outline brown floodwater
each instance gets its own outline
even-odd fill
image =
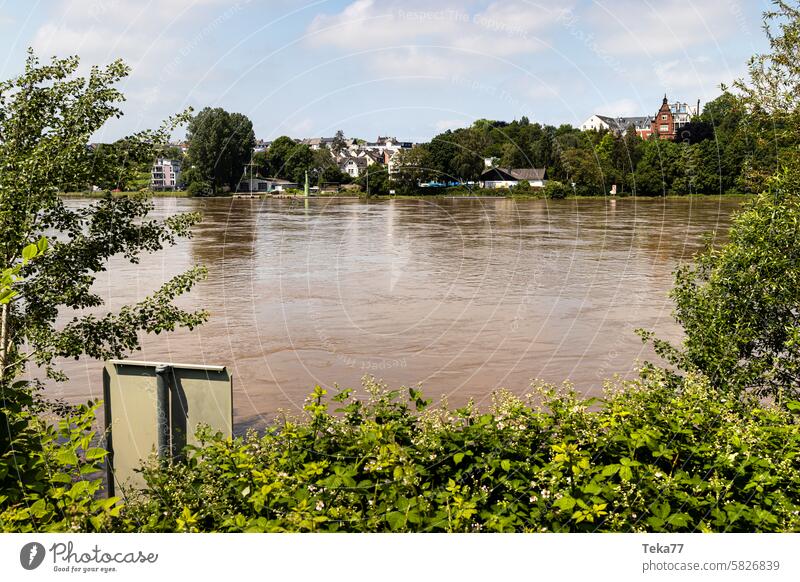
[[[674,268],[702,248],[704,233],[725,233],[740,198],[713,198],[534,201],[487,199],[359,201],[341,200],[155,199],[157,217],[181,211],[201,211],[204,217],[193,238],[142,260],[137,266],[116,258],[95,285],[112,309],[143,297],[169,278],[196,263],[207,265],[210,277],[179,303],[208,309],[211,320],[199,329],[143,338],[143,348],[134,359],[227,365],[234,376],[235,419],[238,427],[264,425],[280,409],[299,409],[314,385],[356,387],[367,373],[396,386],[421,384],[427,396],[461,405],[471,398],[483,403],[499,386],[523,394],[535,378],[557,383],[570,379],[580,392],[598,393],[605,378],[633,375],[638,360],[654,358],[633,331],[639,327],[655,330],[665,339],[680,339],[668,296]],[[75,402],[102,396],[101,363],[84,360],[63,362],[70,382],[48,387],[50,394]],[[90,200],[71,200],[68,204],[87,205]]]

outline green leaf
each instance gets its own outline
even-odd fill
[[[454,454],[453,459],[455,464],[460,464],[464,458],[465,454],[461,452]]]
[[[79,461],[77,456],[74,450],[67,448],[63,448],[56,453],[55,458],[56,462],[62,465],[77,465]]]
[[[29,244],[23,248],[22,252],[22,256],[25,261],[28,261],[34,258],[38,253],[38,248],[36,244]]]
[[[554,506],[558,507],[565,511],[569,511],[573,509],[576,504],[576,500],[568,495],[565,495],[555,501]]]
[[[613,465],[608,465],[603,468],[601,475],[605,477],[611,476],[617,473],[620,469],[620,465],[616,464],[611,464]]]
[[[500,464],[502,469],[507,472],[509,471],[511,467],[511,462],[507,459],[503,459]]]
[[[393,511],[386,514],[386,519],[389,524],[390,528],[395,531],[400,529],[404,526],[405,522],[405,517],[403,513],[398,511]]]
[[[85,458],[88,460],[96,460],[104,458],[108,453],[105,449],[99,448],[88,448],[85,453]]]

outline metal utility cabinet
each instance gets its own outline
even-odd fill
[[[135,470],[142,462],[154,453],[166,461],[177,459],[186,445],[197,444],[195,433],[198,424],[206,424],[228,437],[232,436],[233,421],[232,406],[232,379],[225,366],[208,366],[122,360],[111,360],[106,363],[103,373],[103,383],[107,447],[110,453],[107,462],[108,495],[112,496],[119,485],[143,487],[143,478]]]

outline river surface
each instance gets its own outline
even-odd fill
[[[580,392],[598,394],[606,377],[633,375],[638,360],[654,357],[633,332],[638,327],[656,330],[664,339],[680,339],[668,296],[674,268],[702,248],[704,233],[724,233],[741,198],[710,198],[537,201],[490,199],[360,201],[340,200],[155,199],[157,217],[183,211],[201,211],[204,217],[193,238],[142,260],[137,266],[116,258],[95,285],[111,309],[142,298],[170,277],[197,263],[207,265],[210,277],[179,303],[209,309],[211,320],[199,329],[143,338],[143,348],[133,359],[228,365],[234,377],[234,416],[238,428],[264,425],[281,409],[299,409],[314,385],[356,387],[367,373],[396,386],[421,384],[427,396],[461,405],[471,398],[485,405],[493,390],[502,386],[522,395],[536,378],[555,383],[570,380]],[[51,394],[74,402],[102,397],[101,364],[84,360],[63,362],[71,381],[47,388]],[[91,200],[69,200],[68,205],[87,205]]]

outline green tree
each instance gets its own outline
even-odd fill
[[[458,179],[458,170],[454,168],[453,162],[458,155],[460,149],[456,139],[451,130],[445,132],[434,137],[428,145],[428,157],[429,167],[434,173],[434,177],[437,181],[444,182],[453,181]]]
[[[150,170],[153,162],[152,153],[148,148],[142,148],[138,140],[121,139],[111,144],[96,144],[90,151],[91,162],[94,166],[95,180],[93,184],[81,184],[75,185],[75,190],[83,190],[93,186],[106,190],[127,190],[133,188],[137,183],[144,187],[149,187]]]
[[[675,318],[682,327],[686,336],[682,346],[676,347],[666,342],[655,340],[656,351],[685,371],[700,370],[719,388],[738,394],[749,391],[785,402],[787,398],[800,398],[800,296],[797,291],[800,277],[800,184],[796,174],[786,172],[773,180],[768,191],[760,195],[735,218],[730,234],[730,242],[718,250],[711,248],[697,258],[695,266],[683,266],[678,270],[672,295],[676,304]],[[652,334],[643,334],[646,339],[653,338]]]
[[[434,174],[431,165],[430,153],[427,146],[421,145],[408,150],[403,150],[398,154],[397,167],[397,171],[392,177],[401,193],[407,195],[417,193],[420,183],[429,180]]]
[[[606,188],[604,187],[603,176],[598,161],[592,150],[588,150],[579,148],[572,148],[562,153],[563,165],[567,172],[569,182],[574,184],[574,192],[578,195],[604,195]]]
[[[466,129],[457,131],[454,137],[457,145],[457,149],[451,164],[451,170],[458,179],[463,182],[477,180],[484,168],[483,154],[486,144],[486,139],[484,135],[478,131],[470,129]]]
[[[243,114],[227,112],[223,109],[206,107],[189,122],[187,137],[189,143],[188,156],[190,163],[200,171],[206,181],[210,182],[216,193],[226,188],[235,189],[243,174],[244,166],[250,162],[255,144],[255,137],[251,121]]]
[[[683,188],[683,178],[681,162],[681,147],[672,141],[651,139],[643,143],[642,150],[642,157],[637,165],[634,178],[635,194],[646,196],[664,196],[670,194],[688,194]]]
[[[288,161],[297,144],[293,139],[287,136],[280,136],[273,141],[267,152],[267,157],[269,164],[269,170],[270,176],[285,179],[290,179],[290,174],[288,167]]]
[[[332,153],[337,155],[346,149],[347,145],[345,139],[344,133],[342,130],[338,130],[335,135],[331,145],[330,149]]]
[[[104,68],[92,68],[88,78],[77,77],[78,58],[56,59],[44,65],[30,52],[22,75],[0,84],[0,160],[4,161],[0,177],[0,265],[13,266],[19,258],[19,250],[46,235],[53,241],[49,253],[25,266],[14,288],[22,300],[3,305],[0,311],[0,374],[9,379],[19,373],[28,356],[57,376],[51,365],[56,357],[76,358],[84,354],[101,359],[122,356],[139,347],[140,332],[161,332],[180,326],[192,327],[205,320],[205,312],[188,312],[174,306],[171,302],[205,274],[199,266],[170,280],[152,296],[114,313],[87,315],[84,309],[101,307],[104,300],[91,289],[97,273],[105,270],[108,259],[118,254],[136,263],[141,253],[158,250],[191,233],[189,228],[200,219],[196,214],[178,215],[159,220],[148,217],[152,205],[145,197],[107,197],[82,208],[67,207],[57,193],[64,183],[96,183],[109,168],[94,166],[85,141],[111,118],[121,115],[117,105],[124,98],[114,85],[128,74],[128,69],[120,60]],[[174,125],[186,116],[171,121],[159,130],[141,132],[127,139],[130,144],[153,155],[153,144],[165,143]]]
[[[675,318],[684,328],[685,338],[680,347],[655,339],[654,344],[658,352],[685,372],[701,371],[720,389],[738,396],[748,392],[773,398],[782,404],[800,396],[800,295],[797,290],[800,279],[800,168],[795,155],[787,153],[779,157],[785,168],[767,182],[767,190],[755,198],[734,219],[729,242],[720,248],[710,248],[697,258],[695,266],[683,266],[677,272],[673,295],[676,305]],[[762,111],[774,116],[777,134],[800,136],[800,101],[797,54],[800,50],[800,12],[782,1],[774,1],[776,9],[765,13],[765,22],[772,53],[754,57],[750,63],[750,79],[736,82],[744,108],[752,115]],[[650,340],[653,334],[643,333]]]
[[[169,281],[148,298],[105,315],[86,315],[87,308],[100,308],[104,300],[91,290],[97,273],[106,270],[108,260],[117,254],[137,263],[141,253],[156,251],[187,235],[200,216],[189,214],[154,220],[147,215],[153,206],[143,197],[107,197],[83,208],[68,208],[58,194],[65,184],[95,184],[113,180],[126,170],[112,163],[121,159],[110,155],[103,164],[96,164],[86,142],[108,119],[122,115],[117,105],[124,97],[114,86],[128,74],[128,68],[119,60],[104,68],[92,67],[88,77],[77,76],[78,58],[55,59],[44,65],[30,51],[22,75],[0,83],[0,259],[3,266],[0,291],[0,531],[107,531],[119,511],[118,499],[99,499],[102,480],[95,477],[107,452],[93,445],[96,404],[74,407],[49,403],[36,393],[36,383],[16,380],[30,362],[46,367],[49,377],[64,378],[54,367],[54,358],[88,356],[101,359],[124,356],[138,348],[140,334],[194,326],[206,320],[205,312],[186,312],[171,302],[205,274],[199,266]],[[153,144],[164,143],[176,123],[186,118],[180,115],[156,131],[144,131],[125,139],[126,146],[144,159],[156,153]],[[59,419],[54,426],[43,414]],[[48,246],[44,234],[53,242]]]

